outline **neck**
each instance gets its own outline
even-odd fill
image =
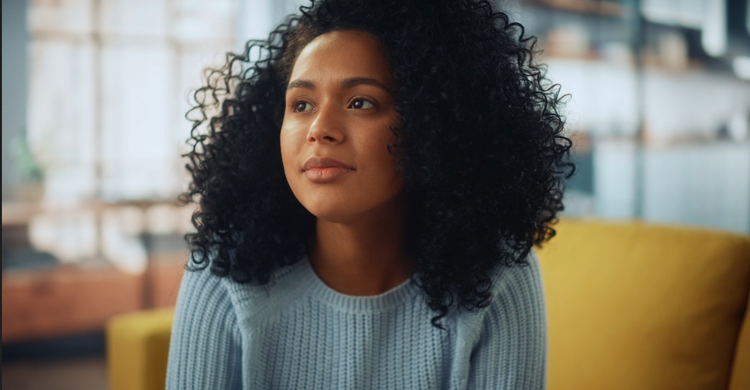
[[[316,235],[309,254],[311,264],[317,275],[326,285],[343,294],[361,296],[381,294],[399,285],[411,276],[413,268],[405,250],[406,226],[406,207],[402,197],[398,197],[389,205],[384,205],[388,210],[375,209],[354,221],[343,223],[337,223],[316,219]]]

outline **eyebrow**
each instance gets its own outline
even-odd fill
[[[315,85],[310,81],[297,79],[298,80],[291,81],[287,87],[287,91],[296,88],[308,89],[313,90],[315,89]]]
[[[390,94],[394,94],[389,88],[379,81],[373,78],[361,77],[354,77],[352,78],[347,78],[341,82],[341,87],[344,89],[352,88],[359,85],[370,85],[381,89]],[[287,88],[287,91],[295,88],[299,88],[312,90],[316,90],[315,84],[308,80],[297,79],[290,82]]]
[[[390,94],[394,93],[389,89],[389,88],[377,80],[373,78],[360,77],[356,77],[352,78],[348,78],[341,82],[342,88],[347,89],[360,85],[369,85],[377,87],[381,89]]]

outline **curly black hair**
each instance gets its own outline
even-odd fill
[[[275,269],[298,262],[306,253],[316,220],[296,199],[286,181],[281,158],[279,134],[284,113],[286,85],[297,55],[313,38],[334,30],[356,29],[371,33],[383,42],[398,85],[395,110],[402,116],[402,127],[392,128],[399,141],[388,149],[398,156],[408,202],[408,251],[418,269],[413,278],[424,292],[427,305],[437,313],[432,322],[436,327],[454,303],[469,311],[489,304],[492,270],[524,262],[532,247],[554,237],[557,212],[561,211],[564,182],[575,169],[568,159],[571,141],[562,135],[564,124],[558,87],[545,78],[546,68],[534,62],[536,38],[524,36],[524,28],[482,0],[313,0],[312,5],[300,7],[301,15],[290,16],[264,40],[249,41],[243,54],[228,54],[225,66],[208,71],[206,85],[195,92],[196,105],[187,115],[199,114],[193,121],[187,168],[194,178],[181,200],[201,205],[191,219],[198,232],[185,236],[192,248],[190,269],[209,267],[214,274],[241,282],[267,283]]]

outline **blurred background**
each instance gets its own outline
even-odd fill
[[[273,27],[306,0],[2,0],[2,389],[106,389],[104,324],[112,316],[124,312],[174,305],[187,252],[183,235],[192,229],[189,220],[193,209],[176,205],[176,196],[188,185],[182,157],[191,126],[184,118],[192,91],[201,85],[204,67],[222,64],[226,52],[240,50],[248,38],[264,38]],[[633,219],[750,233],[750,0],[499,0],[500,6],[539,39],[540,61],[549,64],[549,77],[566,95],[567,135],[574,139],[577,173],[568,184],[565,216]]]

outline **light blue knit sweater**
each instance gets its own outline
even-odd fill
[[[429,321],[436,314],[426,306],[420,289],[410,280],[381,295],[365,297],[346,296],[330,289],[316,275],[306,259],[277,272],[267,286],[244,285],[214,276],[208,271],[186,272],[180,289],[170,347],[167,388],[176,390],[195,389],[500,389],[544,389],[546,377],[546,321],[541,278],[538,261],[532,252],[528,266],[503,267],[494,278],[492,305],[473,313],[461,312],[453,308],[444,322],[447,332],[434,328]]]

